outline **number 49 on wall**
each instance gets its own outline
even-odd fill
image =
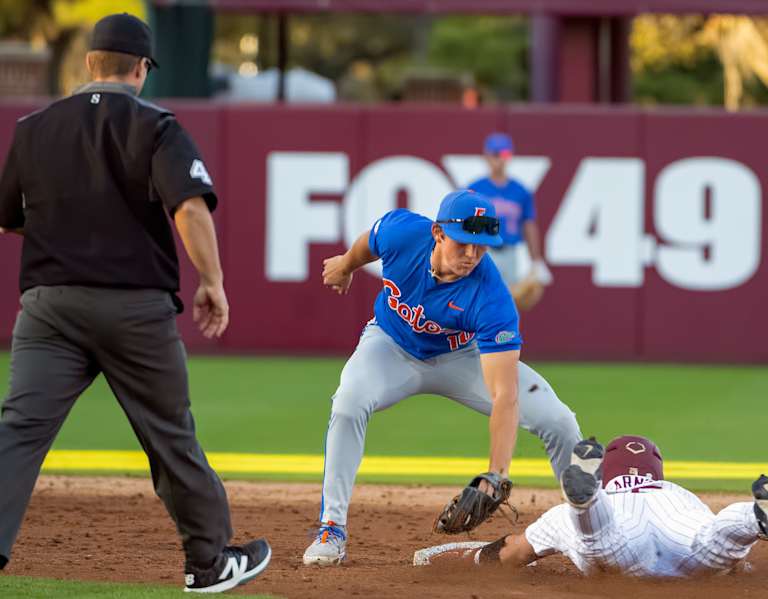
[[[551,264],[592,266],[592,278],[595,285],[605,287],[637,287],[643,284],[645,267],[653,266],[668,283],[685,289],[718,291],[740,286],[754,275],[761,260],[761,185],[755,174],[741,162],[717,157],[696,157],[673,162],[659,172],[653,191],[653,225],[659,239],[645,232],[645,166],[642,160],[634,158],[587,158],[582,161],[546,236],[546,254]]]

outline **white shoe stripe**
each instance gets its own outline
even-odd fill
[[[255,567],[249,571],[241,570],[241,568],[247,567],[247,556],[243,556],[239,565],[235,557],[229,558],[225,571],[231,566],[238,570],[238,575],[211,586],[198,589],[185,587],[185,592],[204,593],[219,593],[231,589],[252,579],[262,572],[268,565],[271,559],[272,551],[270,546],[267,556]]]

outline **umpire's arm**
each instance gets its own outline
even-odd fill
[[[218,337],[226,330],[229,320],[229,306],[223,286],[223,274],[221,266],[215,229],[208,205],[204,199],[198,196],[190,198],[181,203],[172,216],[187,253],[200,276],[200,284],[193,300],[193,319],[207,338]]]
[[[499,352],[481,354],[481,365],[485,383],[493,403],[489,426],[490,430],[490,461],[489,470],[508,477],[511,458],[515,447],[519,420],[518,387],[518,365],[520,354],[519,349]]]
[[[213,219],[205,200],[201,197],[195,197],[184,201],[174,213],[174,220],[185,248],[203,283],[210,285],[223,285],[223,274],[220,262],[217,240]]]

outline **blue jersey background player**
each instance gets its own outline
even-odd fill
[[[540,233],[536,220],[536,212],[533,194],[518,181],[508,176],[507,171],[508,165],[514,154],[514,145],[510,137],[503,133],[493,133],[486,138],[483,148],[485,158],[490,171],[489,176],[474,181],[468,187],[490,199],[500,220],[500,234],[504,245],[499,248],[491,248],[490,253],[508,286],[512,286],[520,281],[525,274],[521,268],[516,248],[523,240],[527,245],[532,263],[531,276],[544,286],[552,283],[552,277],[543,258]]]
[[[571,448],[582,438],[574,414],[563,404],[542,377],[519,361],[521,341],[516,307],[493,261],[485,255],[487,247],[501,245],[494,205],[480,194],[462,189],[443,198],[436,221],[403,209],[387,213],[357,239],[347,253],[324,260],[323,283],[340,293],[348,293],[355,270],[380,258],[383,264],[383,288],[375,300],[374,317],[366,326],[357,347],[343,369],[339,386],[335,393],[327,435],[320,527],[316,538],[304,553],[304,564],[337,564],[346,556],[348,508],[355,479],[363,454],[366,429],[371,415],[418,393],[439,394],[490,416],[489,470],[507,477],[519,425],[542,438],[556,475],[569,465]]]

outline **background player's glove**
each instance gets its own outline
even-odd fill
[[[487,472],[477,476],[457,495],[449,502],[438,516],[433,527],[434,532],[445,534],[456,534],[470,531],[485,521],[497,510],[500,505],[508,500],[512,487],[512,482],[507,478],[491,472]],[[489,488],[487,493],[479,488],[484,480]]]
[[[543,259],[540,259],[533,262],[531,268],[531,276],[539,283],[544,286],[550,286],[553,282],[553,276]]]
[[[530,275],[511,286],[510,291],[515,303],[519,310],[523,311],[527,311],[533,308],[541,299],[544,292],[544,286]]]

